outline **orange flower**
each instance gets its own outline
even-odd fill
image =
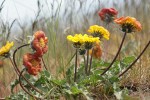
[[[98,12],[100,13],[98,13],[102,21],[104,21],[108,23],[113,21],[116,16],[117,16],[118,12],[118,11],[113,8],[104,8],[100,11]]]
[[[33,50],[34,48],[36,52],[34,53],[40,57],[41,56],[45,53],[47,52],[48,48],[47,44],[48,42],[48,38],[46,37],[44,32],[42,31],[37,31],[34,35],[34,41],[33,39],[32,44]]]
[[[100,59],[102,55],[102,51],[99,43],[96,43],[94,47],[93,46],[93,50],[92,48],[89,53],[90,53],[90,56],[91,54],[94,58],[99,59]],[[93,53],[93,54],[92,55],[92,53]]]
[[[3,60],[0,60],[0,67],[3,67],[4,63]]]
[[[23,58],[23,64],[27,69],[28,73],[32,75],[37,75],[39,71],[40,73],[41,69],[41,59],[38,57],[34,55],[36,54],[32,54],[28,53],[24,55]]]
[[[115,22],[120,25],[121,25],[123,33],[124,32],[131,33],[132,32],[141,31],[142,29],[140,22],[138,21],[133,17],[126,16],[128,17],[122,17],[115,20],[113,21]]]

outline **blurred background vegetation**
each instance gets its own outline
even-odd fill
[[[31,17],[29,20],[30,15],[26,15],[23,20],[20,19],[21,13],[18,13],[18,18],[16,19],[6,20],[5,16],[0,13],[0,46],[4,45],[7,40],[14,41],[15,43],[14,49],[20,45],[28,42],[33,33],[39,30],[43,30],[46,34],[49,40],[49,49],[48,53],[43,57],[51,73],[55,76],[59,78],[65,77],[65,72],[68,67],[68,63],[74,54],[74,50],[71,45],[71,44],[67,42],[66,37],[68,34],[81,33],[87,33],[88,26],[96,24],[103,26],[109,30],[111,34],[109,41],[104,41],[102,45],[103,55],[101,59],[108,61],[111,61],[115,54],[117,50],[123,35],[118,25],[112,23],[108,25],[101,21],[98,15],[98,11],[104,8],[110,8],[112,7],[119,11],[118,17],[125,16],[131,16],[136,18],[141,23],[143,28],[142,32],[130,34],[127,36],[123,47],[118,59],[121,59],[126,56],[132,55],[137,56],[141,52],[143,48],[150,39],[150,22],[149,18],[150,6],[150,0],[37,0],[37,6],[36,4],[37,10]],[[150,47],[148,49],[141,58],[127,75],[123,79],[121,83],[124,84],[136,84],[142,86],[150,86]],[[6,96],[10,94],[10,83],[17,77],[15,73],[13,68],[8,59],[0,58],[0,97]],[[22,50],[18,51],[17,58],[16,57],[20,69],[23,68],[22,62],[21,58],[23,54],[29,50],[29,49]],[[1,13],[5,7],[5,3],[8,0],[4,0],[1,4],[0,9]],[[14,5],[16,11],[21,8]],[[20,6],[23,6],[29,9],[28,7],[20,4]],[[18,91],[18,86],[15,90]]]

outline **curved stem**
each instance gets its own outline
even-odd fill
[[[123,37],[122,40],[122,41],[118,50],[113,60],[109,66],[110,67],[105,68],[107,69],[105,70],[104,71],[101,75],[104,75],[111,67],[117,58],[120,52],[125,39],[127,33],[125,32]]]
[[[42,56],[42,61],[46,70],[48,70],[44,61],[43,57]]]
[[[21,80],[21,76],[24,76],[22,75],[23,73],[26,69],[24,68],[20,73],[19,78],[19,82],[22,89],[29,95],[35,98],[38,98],[36,97],[29,92],[30,91],[26,90],[22,84]]]
[[[16,52],[23,47],[28,46],[31,44],[25,44],[21,46],[16,49],[13,54],[13,58],[14,66],[16,70],[19,74],[21,73],[18,67],[17,66],[15,58],[16,56]],[[23,76],[22,76],[25,81],[36,91],[41,94],[43,94],[41,91],[36,88]]]
[[[78,49],[76,49],[76,53],[75,64],[75,69],[74,78],[74,82],[76,82],[76,78],[77,70],[77,57]]]
[[[146,50],[148,47],[150,43],[150,41],[149,41],[143,50],[136,59],[132,62],[130,66],[120,74],[119,73],[119,77],[120,77],[126,73],[137,61],[143,54]]]
[[[93,53],[93,48],[92,51],[90,61],[89,69],[88,74],[90,74],[91,69],[92,65]]]
[[[16,49],[13,54],[13,58],[14,66],[19,74],[20,74],[20,71],[17,67],[16,60],[15,59],[16,55],[15,57],[17,51],[23,47],[28,46],[29,46],[29,44],[25,44],[21,46]]]

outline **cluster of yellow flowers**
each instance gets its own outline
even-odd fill
[[[6,45],[1,48],[0,49],[0,56],[5,56],[5,54],[8,54],[10,50],[14,44],[15,43],[7,41]]]
[[[110,32],[109,34],[108,29],[107,31],[104,27],[96,25],[92,25],[94,26],[90,26],[90,29],[89,27],[88,31],[90,34],[91,35],[83,34],[85,35],[79,34],[75,34],[74,36],[70,35],[67,36],[67,39],[72,42],[75,48],[80,48],[82,44],[83,45],[84,44],[85,45],[85,49],[91,49],[94,43],[99,43],[102,38],[106,38],[104,39],[109,40]]]
[[[72,42],[74,43],[72,44],[76,47],[74,48],[80,48],[81,46],[81,45],[85,44],[86,45],[90,44],[91,45],[96,42],[100,42],[99,37],[96,37],[90,36],[86,34],[82,35],[83,34],[75,34],[74,36],[70,35],[67,36],[67,39]]]

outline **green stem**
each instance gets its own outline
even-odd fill
[[[45,94],[43,98],[46,99],[46,96],[47,98],[50,94],[51,95],[52,90],[56,89],[54,88],[56,87],[53,87],[49,90],[51,91],[49,91]]]
[[[68,66],[76,54],[76,52],[75,52],[72,57],[71,57],[69,61],[66,65],[66,68]]]

